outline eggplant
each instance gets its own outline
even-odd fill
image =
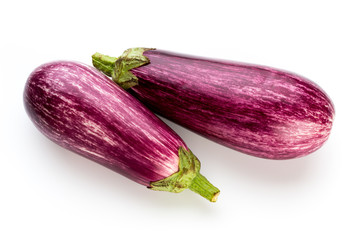
[[[153,190],[176,192],[180,192],[188,188],[215,203],[220,191],[210,183],[200,172],[200,162],[176,133],[136,99],[93,67],[81,63],[66,61],[49,62],[40,66],[32,72],[27,81],[24,92],[24,105],[29,117],[38,129],[48,138],[57,144],[119,173],[132,180]]]
[[[226,146],[244,153],[258,157],[272,159],[290,159],[304,156],[313,152],[321,147],[328,138],[331,130],[335,113],[333,103],[327,95],[318,85],[304,77],[293,73],[269,67],[237,62],[210,59],[147,48],[133,48],[127,50],[118,58],[97,53],[92,56],[93,64],[96,68],[112,78],[117,84],[126,89],[149,108],[156,113],[209,139]]]

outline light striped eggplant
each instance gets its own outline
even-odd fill
[[[273,159],[288,159],[304,156],[320,148],[328,138],[331,130],[334,116],[334,108],[332,102],[323,90],[313,82],[301,76],[288,72],[268,67],[242,63],[202,58],[160,50],[141,48],[133,48],[126,51],[118,58],[111,57],[97,53],[92,56],[94,66],[103,72],[125,89],[131,88],[130,92],[143,103],[156,113],[169,119],[214,141],[239,151],[258,157]]]
[[[63,147],[94,161],[154,190],[174,192],[180,192],[187,188],[201,195],[212,202],[216,201],[219,190],[210,183],[199,173],[200,163],[177,134],[136,99],[94,68],[80,63],[65,61],[46,63],[34,70],[29,77],[25,87],[24,96],[24,102],[27,113],[37,128],[48,138]]]

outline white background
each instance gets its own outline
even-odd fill
[[[230,238],[245,239],[360,239],[360,196],[359,118],[360,20],[358,1],[317,1],[313,0],[291,1],[178,1],[42,1],[3,1],[0,5],[0,70],[1,109],[0,126],[0,239],[222,239]],[[139,46],[152,47],[196,55],[267,65],[299,73],[313,80],[327,92],[335,104],[336,117],[330,138],[320,150],[306,157],[285,161],[264,160],[236,152],[209,141],[172,123],[166,121],[185,141],[202,162],[202,173],[222,190],[217,203],[210,203],[190,191],[177,194],[152,191],[92,162],[58,147],[39,133],[28,118],[23,108],[22,95],[24,84],[31,71],[42,63],[55,60],[73,60],[91,64],[91,55],[97,51],[114,56],[119,55],[127,48]]]

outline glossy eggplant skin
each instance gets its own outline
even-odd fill
[[[65,148],[103,165],[141,184],[149,187],[151,182],[166,178],[178,171],[179,158],[178,153],[179,147],[187,148],[185,144],[177,134],[132,96],[94,68],[80,63],[65,61],[46,63],[34,70],[29,77],[25,87],[24,96],[25,108],[29,116],[37,128],[52,141]]]
[[[130,70],[138,79],[138,85],[131,88],[130,93],[156,113],[197,133],[216,142],[244,153],[263,158],[274,159],[289,159],[304,156],[313,152],[321,147],[328,138],[331,130],[334,116],[334,107],[330,99],[322,89],[310,80],[298,75],[269,67],[189,56],[161,50],[147,50],[142,54],[149,59],[150,63]]]

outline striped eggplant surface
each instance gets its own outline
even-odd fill
[[[180,137],[141,103],[94,68],[80,63],[64,61],[59,61],[42,65],[33,71],[26,84],[24,94],[24,102],[27,113],[38,129],[51,140],[63,147],[105,166],[139,183],[155,190],[162,190],[178,192],[189,186],[185,186],[181,189],[170,185],[164,179],[171,177],[173,182],[179,172],[183,175],[190,174],[187,184],[179,182],[186,185],[198,175],[200,166],[197,159],[192,154]],[[196,172],[188,172],[179,165],[182,164],[196,166]],[[217,200],[213,197],[219,193],[215,188],[213,195],[209,200]],[[161,186],[156,185],[160,180]]]
[[[272,159],[288,159],[304,156],[320,148],[329,136],[334,116],[334,107],[326,93],[318,86],[309,80],[301,76],[273,68],[248,64],[202,58],[153,49],[144,49],[136,54],[137,48],[128,50],[119,58],[113,58],[99,54],[93,55],[93,65],[108,75],[112,75],[114,81],[121,85],[123,80],[121,74],[126,77],[128,73],[118,72],[138,55],[146,56],[147,61],[141,65],[129,70],[135,77],[135,83],[130,92],[153,111],[187,128],[223,145],[254,156]]]

